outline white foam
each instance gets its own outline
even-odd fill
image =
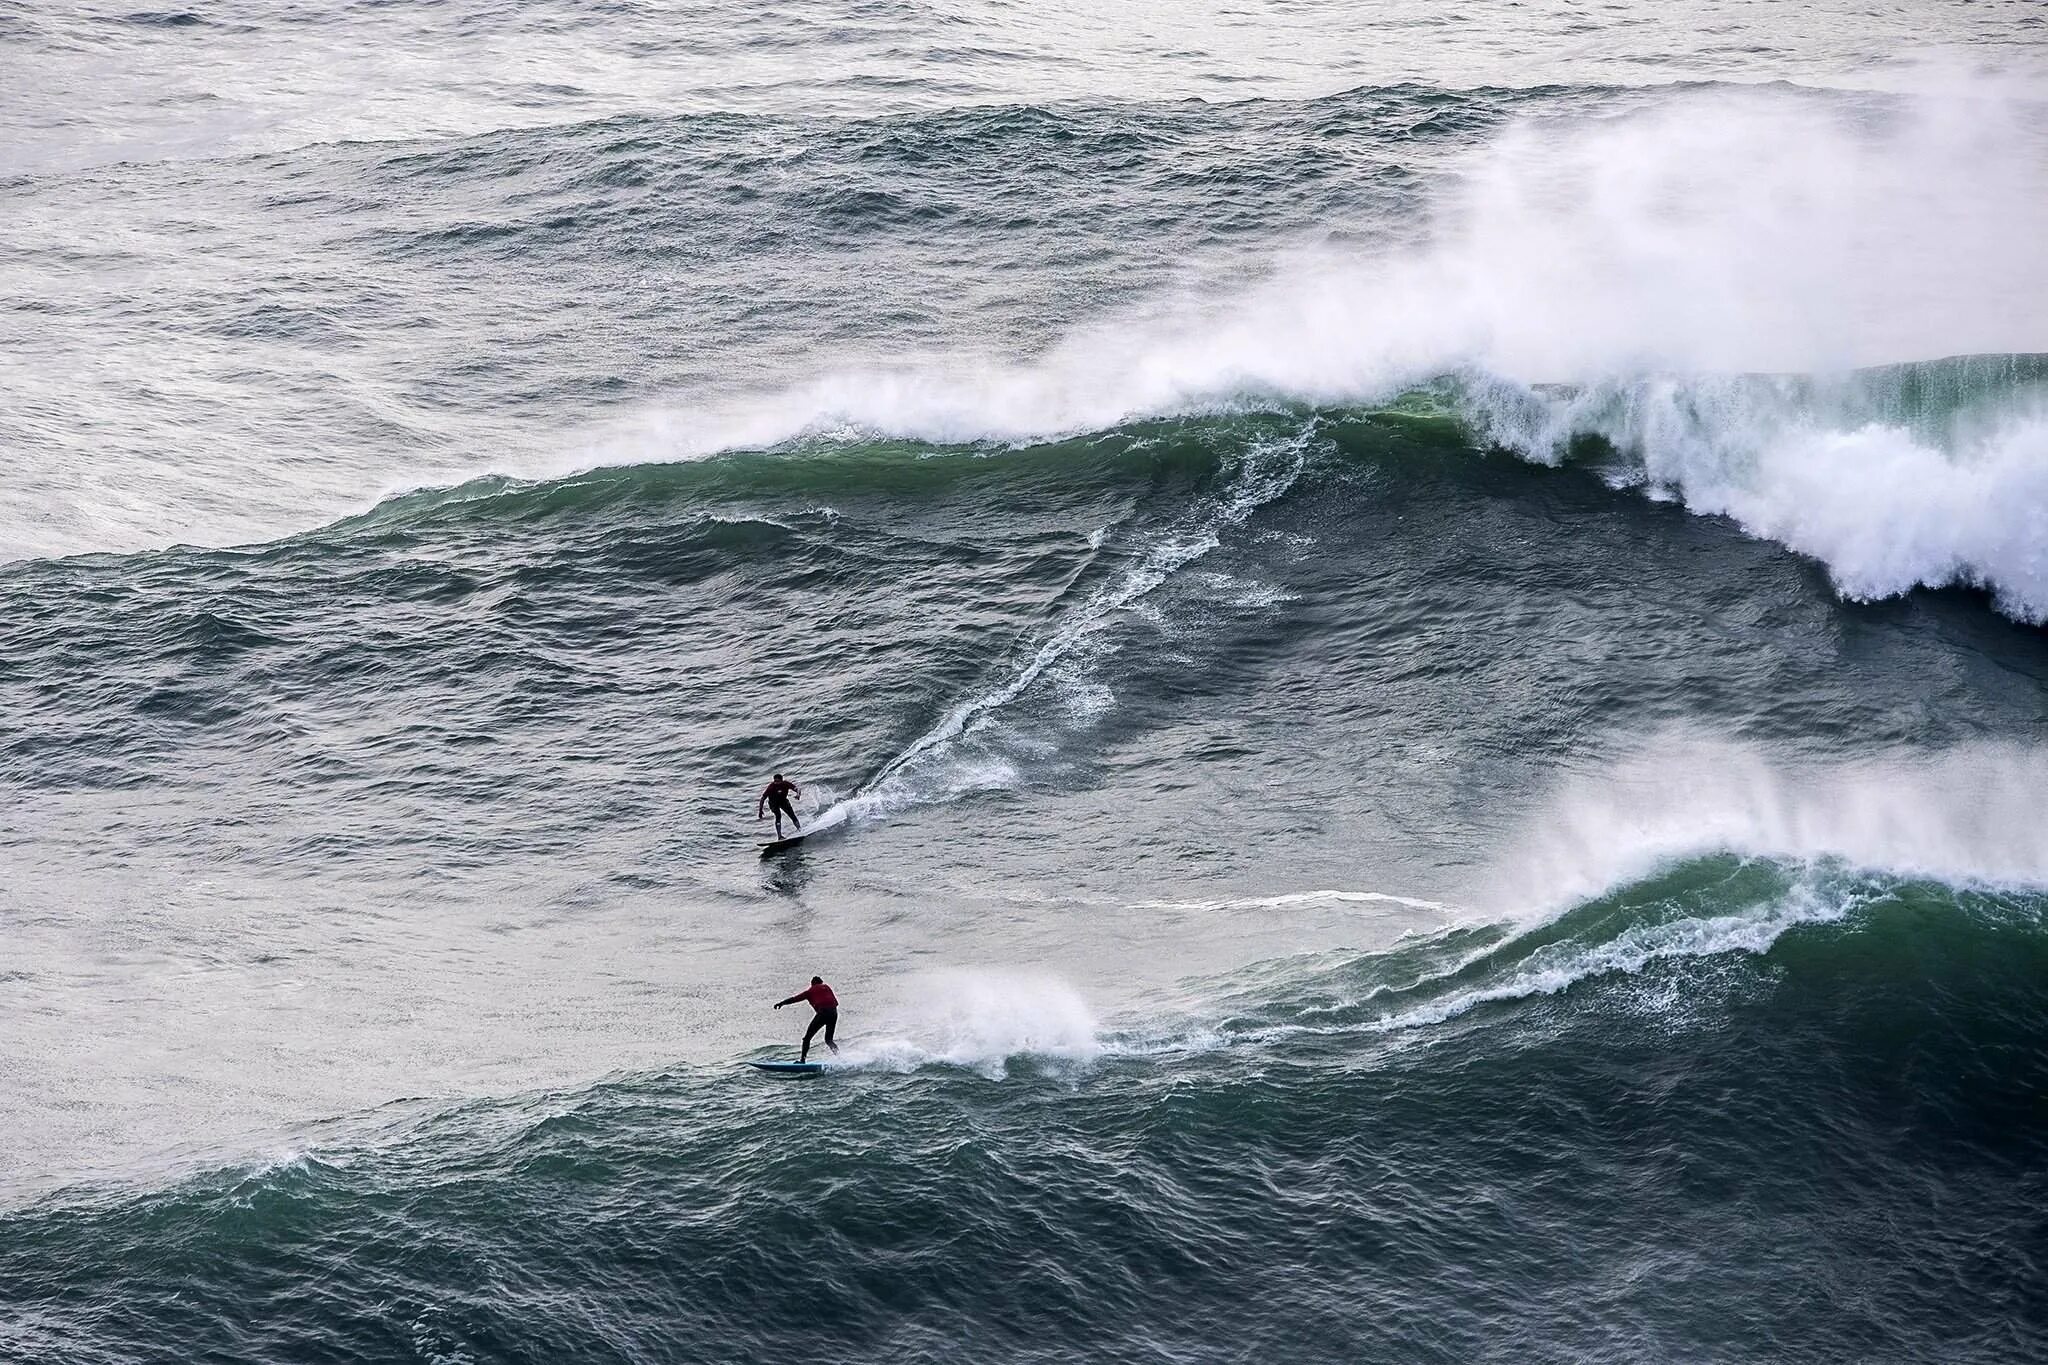
[[[1801,764],[1773,758],[1754,746],[1668,734],[1648,742],[1610,766],[1567,779],[1535,807],[1523,833],[1497,856],[1473,899],[1495,912],[1542,919],[1683,859],[1717,853],[1811,863],[1826,861],[1893,875],[1934,878],[1952,886],[2048,888],[2048,822],[2041,819],[2041,794],[2048,791],[2048,749],[2008,744],[1970,744],[1933,752],[1879,753],[1847,761]]]
[[[1336,889],[1322,889],[1276,895],[1198,900],[1146,901],[1132,903],[1134,908],[1145,908],[1202,911],[1220,911],[1262,909],[1283,909],[1332,905],[1392,906],[1441,912],[1450,909],[1442,903],[1387,893]]]
[[[1278,257],[1270,277],[1244,292],[1204,301],[1153,300],[1134,313],[1081,329],[1035,365],[832,374],[750,412],[731,440],[760,445],[835,426],[939,440],[1022,439],[1105,427],[1144,414],[1225,409],[1268,398],[1343,402],[1468,367],[1519,380],[1594,380],[1643,371],[1814,371],[1970,352],[2022,351],[2043,346],[2039,303],[2048,296],[2048,242],[2037,227],[2048,184],[2036,103],[1932,95],[1889,103],[1885,114],[1796,91],[1718,88],[1681,94],[1622,118],[1523,120],[1480,149],[1435,203],[1425,244],[1395,253],[1318,250]]]
[[[858,1041],[843,1048],[837,1060],[842,1064],[906,1071],[937,1064],[969,1068],[996,1080],[1004,1076],[1011,1061],[1025,1056],[1068,1063],[1090,1063],[1104,1052],[1096,1017],[1081,994],[1069,984],[1052,976],[1001,970],[958,970],[917,977],[898,986],[905,1000]]]
[[[1652,738],[1614,762],[1564,780],[1534,807],[1522,833],[1498,854],[1457,917],[1476,916],[1525,934],[1590,901],[1641,881],[1680,861],[1723,853],[1786,864],[1794,884],[1766,901],[1729,910],[1634,925],[1601,942],[1570,935],[1540,946],[1467,989],[1431,994],[1431,983],[1450,983],[1511,944],[1489,939],[1404,986],[1377,985],[1357,996],[1300,1012],[1297,1020],[1234,1035],[1268,1042],[1285,1037],[1398,1033],[1443,1023],[1488,1003],[1562,993],[1581,981],[1607,976],[1640,977],[1657,963],[1766,952],[1794,927],[1842,921],[1877,893],[1864,876],[1923,877],[1956,887],[2032,892],[2048,888],[2048,823],[2040,819],[2040,794],[2048,789],[2048,747],[1969,743],[1944,750],[1872,754],[1852,761],[1800,763],[1773,756],[1758,747],[1679,733]],[[1296,896],[1185,903],[1216,908],[1247,908],[1337,896],[1437,907],[1377,893],[1308,892]],[[1688,1009],[1691,991],[1675,987],[1646,1000],[1663,1014]],[[1356,1013],[1376,1000],[1422,993],[1430,998],[1361,1020]]]

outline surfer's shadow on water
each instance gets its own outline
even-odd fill
[[[779,853],[772,859],[764,862],[762,884],[770,892],[797,900],[801,907],[801,896],[813,877],[805,852],[802,848],[790,848]]]

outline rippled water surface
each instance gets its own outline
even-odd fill
[[[2048,636],[2048,33],[2033,5],[1033,6],[545,4],[0,7],[0,1357],[25,1361],[1384,1360],[2035,1360],[2048,1348],[2037,1210],[2048,1197]],[[842,1050],[815,1082],[777,1081],[734,1065],[788,1055],[805,1020],[768,1008],[818,973],[840,994]],[[763,859],[753,800],[775,769],[798,779],[812,839]]]

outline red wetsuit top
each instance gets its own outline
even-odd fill
[[[821,983],[810,986],[801,996],[817,1011],[836,1009],[837,1005],[836,997],[829,985]]]

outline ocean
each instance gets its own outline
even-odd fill
[[[1287,1362],[2040,1361],[2048,1350],[2048,13],[2036,4],[1206,0],[1170,8],[1025,1],[316,0],[276,6],[0,2],[0,1360],[28,1362]],[[820,974],[840,996],[839,1051],[815,1080],[740,1066],[796,1054],[805,1011],[770,1007]],[[809,839],[766,858],[756,796],[774,771],[797,780]]]

